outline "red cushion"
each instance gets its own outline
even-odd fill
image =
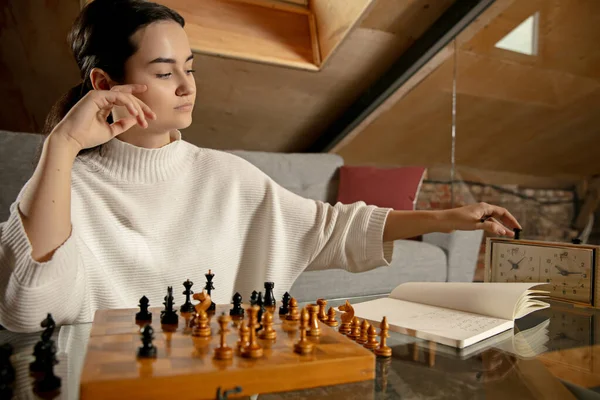
[[[338,201],[344,204],[349,204],[359,201],[363,201],[367,204],[387,208],[392,208],[396,210],[414,210],[418,193],[425,171],[425,167],[411,167],[379,168],[367,166],[342,166],[340,170],[340,181],[338,195]]]

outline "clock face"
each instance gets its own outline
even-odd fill
[[[587,303],[591,303],[591,296],[593,253],[591,249],[566,248],[507,242],[494,242],[492,255],[493,275],[493,282],[539,282],[549,284],[544,289],[550,291],[550,296]]]

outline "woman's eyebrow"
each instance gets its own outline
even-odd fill
[[[159,57],[149,62],[148,64],[161,63],[176,64],[176,60],[172,58]],[[186,62],[187,62],[193,59],[194,57],[192,53],[190,56],[189,55],[185,61]]]

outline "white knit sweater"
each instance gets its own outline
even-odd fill
[[[213,299],[217,304],[230,303],[233,294],[238,290],[246,302],[253,290],[264,290],[264,281],[273,281],[278,301],[304,269],[342,268],[357,273],[390,263],[393,243],[382,243],[385,220],[389,210],[360,203],[334,206],[298,196],[281,187],[252,164],[229,153],[196,147],[182,140],[179,132],[173,132],[173,142],[159,149],[144,149],[115,139],[104,145],[102,151],[78,157],[72,169],[72,234],[48,262],[40,263],[32,259],[30,245],[17,209],[19,199],[12,205],[9,220],[0,226],[0,324],[13,331],[36,331],[47,313],[51,312],[57,324],[91,322],[97,309],[136,307],[143,294],[149,298],[151,306],[161,306],[168,286],[173,286],[176,306],[184,302],[182,283],[188,278],[194,282],[193,291],[200,292],[205,284],[205,274],[210,269],[215,273]]]

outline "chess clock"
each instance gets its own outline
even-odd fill
[[[538,282],[546,284],[543,289],[549,291],[552,299],[573,303],[586,306],[600,307],[600,265],[599,254],[600,246],[580,244],[561,243],[500,238],[488,238],[486,243],[485,266],[484,282]]]

